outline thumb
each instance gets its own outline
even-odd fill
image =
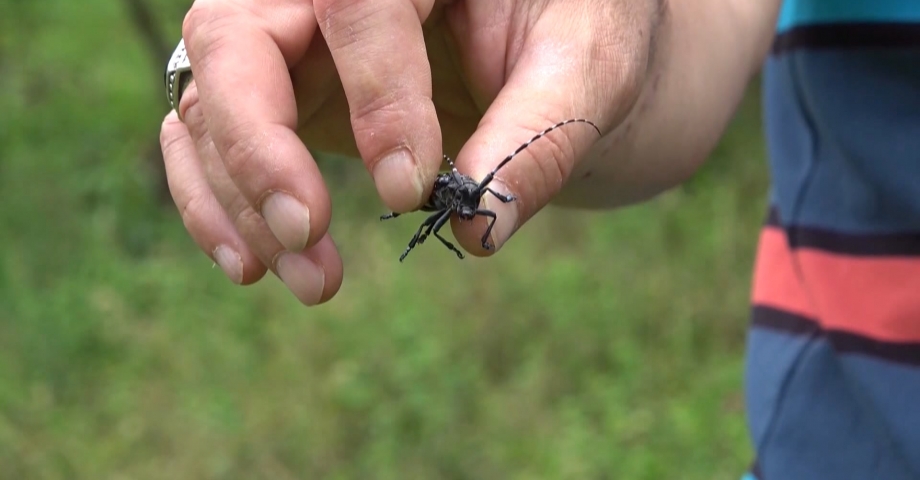
[[[570,118],[549,126],[519,145],[493,168],[482,175],[472,175],[479,180],[483,204],[477,212],[479,216],[465,226],[461,220],[454,219],[452,225],[458,240],[467,250],[480,255],[497,250],[525,222],[547,203],[561,188],[575,164],[572,152],[579,150],[578,145],[585,144],[583,136],[578,139],[570,135],[535,150],[552,151],[550,156],[542,158],[536,152],[525,152],[532,145],[556,130],[571,124],[579,123],[589,125],[598,136],[603,136],[599,126],[590,120],[582,118]],[[503,172],[504,168],[521,155],[535,161],[530,167],[524,167],[509,175]],[[487,168],[489,162],[477,162],[478,171]],[[479,237],[472,237],[471,230],[483,232]]]
[[[617,55],[590,43],[591,34],[587,40],[528,42],[506,82],[485,114],[477,130],[459,153],[456,162],[458,170],[480,181],[487,178],[494,169],[500,165],[488,187],[499,196],[484,190],[481,208],[495,213],[494,226],[489,229],[492,218],[481,214],[471,222],[461,222],[456,218],[452,218],[452,229],[459,243],[473,255],[484,256],[496,251],[533,215],[548,204],[562,188],[579,161],[606,131],[622,121],[637,99],[646,57],[631,51],[627,62],[622,58],[598,59],[597,55]],[[484,239],[494,246],[491,250],[483,247]],[[515,199],[506,203],[500,197],[509,195]]]

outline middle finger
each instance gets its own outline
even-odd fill
[[[352,125],[358,150],[372,174],[381,198],[387,206],[395,211],[404,212],[417,208],[431,189],[432,183],[441,162],[441,134],[432,98],[432,83],[423,34],[422,23],[431,12],[435,0],[314,0],[315,14],[339,75],[350,108]]]
[[[195,105],[186,112],[186,123],[196,143],[196,149],[206,175],[207,181],[219,203],[223,206],[240,235],[261,262],[275,273],[301,302],[307,305],[315,305],[333,297],[341,285],[343,271],[341,258],[329,234],[325,234],[315,245],[305,250],[290,252],[277,240],[263,217],[257,213],[238,189],[226,170],[206,126],[200,107]]]

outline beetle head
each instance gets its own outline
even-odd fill
[[[481,195],[478,186],[472,183],[467,183],[460,186],[455,193],[456,205],[455,210],[460,218],[464,220],[469,220],[473,218],[479,205]]]
[[[475,209],[465,205],[464,205],[459,208],[457,213],[459,218],[463,220],[471,220],[475,215]]]

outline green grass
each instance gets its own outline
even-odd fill
[[[305,309],[272,277],[246,289],[232,286],[187,237],[174,208],[156,203],[155,180],[143,163],[144,147],[156,136],[164,104],[158,71],[152,71],[117,2],[53,0],[42,6],[13,1],[0,9],[0,92],[14,92],[0,97],[0,233],[0,479],[466,479],[737,479],[750,459],[741,392],[749,275],[767,187],[756,87],[709,164],[688,184],[644,205],[612,213],[581,213],[549,208],[529,224],[495,258],[459,260],[435,244],[419,249],[403,265],[395,261],[416,224],[411,220],[382,224],[376,218],[383,209],[361,164],[325,160],[334,196],[333,234],[344,257],[346,279],[337,298],[322,307]],[[20,48],[14,39],[27,33],[34,39]]]

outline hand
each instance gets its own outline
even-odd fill
[[[161,135],[170,188],[191,236],[239,284],[255,283],[270,267],[305,305],[329,300],[342,281],[342,262],[328,233],[331,201],[309,149],[359,155],[372,175],[383,203],[398,213],[414,210],[427,198],[444,153],[458,152],[456,162],[460,171],[481,179],[505,156],[545,127],[571,117],[589,118],[609,132],[630,112],[644,84],[652,37],[658,18],[659,0],[470,0],[454,2],[427,0],[293,0],[197,0],[182,29],[196,78],[180,103],[185,125],[172,113],[165,118]],[[498,249],[521,225],[554,197],[598,138],[595,131],[582,123],[560,128],[531,146],[500,172],[490,187],[519,200],[505,204],[486,196],[486,206],[499,214],[491,241]],[[488,255],[479,242],[485,221],[452,225],[460,245],[475,255]]]

